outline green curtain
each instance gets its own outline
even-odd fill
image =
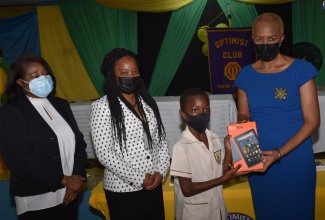
[[[292,2],[292,23],[293,43],[305,42],[309,42],[315,44],[320,50],[323,54],[323,64],[315,80],[316,85],[325,85],[325,70],[324,66],[325,60],[324,62],[325,56],[325,42],[324,38],[325,34],[325,11],[322,7],[322,1],[306,1],[299,0]]]
[[[232,26],[233,28],[242,27],[251,27],[255,19],[258,15],[257,11],[256,10],[255,5],[235,1],[223,0],[217,0],[221,8],[226,16],[228,15],[228,2],[230,6],[230,7]]]
[[[180,9],[173,12],[158,56],[153,73],[149,87],[150,93],[154,96],[163,96],[167,90],[182,60],[193,37],[194,33],[196,33],[198,27],[198,23],[201,17],[203,11],[208,0],[197,0],[192,3]]]
[[[100,71],[100,67],[105,54],[114,48],[121,47],[131,50],[137,53],[137,14],[133,11],[128,11],[106,7],[92,0],[58,0],[58,3],[70,34],[81,59],[99,95],[101,96],[105,95],[104,90],[105,80]]]

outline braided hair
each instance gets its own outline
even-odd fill
[[[121,105],[120,104],[119,99],[140,119],[137,113],[133,107],[124,97],[117,83],[114,68],[115,70],[115,65],[118,60],[126,56],[133,57],[140,69],[138,56],[134,52],[121,48],[117,48],[106,54],[104,58],[101,66],[101,70],[102,74],[106,77],[106,93],[109,106],[111,113],[111,122],[113,126],[113,132],[114,136],[120,144],[120,149],[123,153],[123,147],[127,149],[126,140],[125,121]],[[143,117],[142,122],[143,128],[147,136],[149,148],[152,148],[152,138],[150,132],[148,123],[143,106],[140,100],[140,96],[144,102],[151,107],[153,111],[157,121],[158,127],[158,132],[159,142],[167,137],[166,135],[157,104],[147,89],[142,79],[139,89],[134,93],[139,110],[139,111],[143,113]]]

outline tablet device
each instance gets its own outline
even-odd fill
[[[239,149],[241,154],[245,161],[247,165],[247,167],[251,167],[258,164],[258,163],[262,162],[262,157],[259,152],[260,149],[258,139],[256,133],[254,129],[251,129],[233,138],[235,139],[236,144]]]
[[[240,153],[239,153],[235,144],[233,140],[234,139],[230,139],[231,146],[232,152],[233,161],[234,163],[240,160],[241,160]]]

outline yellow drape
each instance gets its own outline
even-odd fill
[[[194,1],[192,0],[96,0],[97,2],[101,4],[112,8],[116,8],[126,10],[136,11],[149,12],[159,13],[164,12],[176,10]]]
[[[88,75],[78,54],[67,29],[62,15],[58,5],[53,5],[51,6],[37,6],[38,20],[40,39],[40,44],[42,56],[50,65],[57,81],[57,89],[56,96],[64,98],[70,101],[90,100],[98,98],[99,96],[92,83]]]
[[[0,95],[2,94],[4,90],[4,86],[7,78],[7,76],[3,68],[0,67]]]
[[[0,18],[7,18],[12,17],[19,16],[33,9],[36,6],[31,5],[27,5],[29,6],[1,6],[0,9]]]

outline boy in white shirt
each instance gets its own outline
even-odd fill
[[[229,136],[226,137],[223,145],[217,134],[207,129],[208,124],[210,120],[210,103],[208,95],[201,89],[192,88],[184,92],[180,99],[180,104],[181,108],[179,111],[180,115],[187,125],[180,138],[174,146],[171,166],[170,175],[175,176],[174,184],[175,198],[175,216],[177,220],[183,219],[188,220],[227,220],[227,211],[223,197],[222,188],[223,183],[235,177],[246,174],[248,172],[237,172],[241,165],[234,168],[232,165],[232,156]]]

